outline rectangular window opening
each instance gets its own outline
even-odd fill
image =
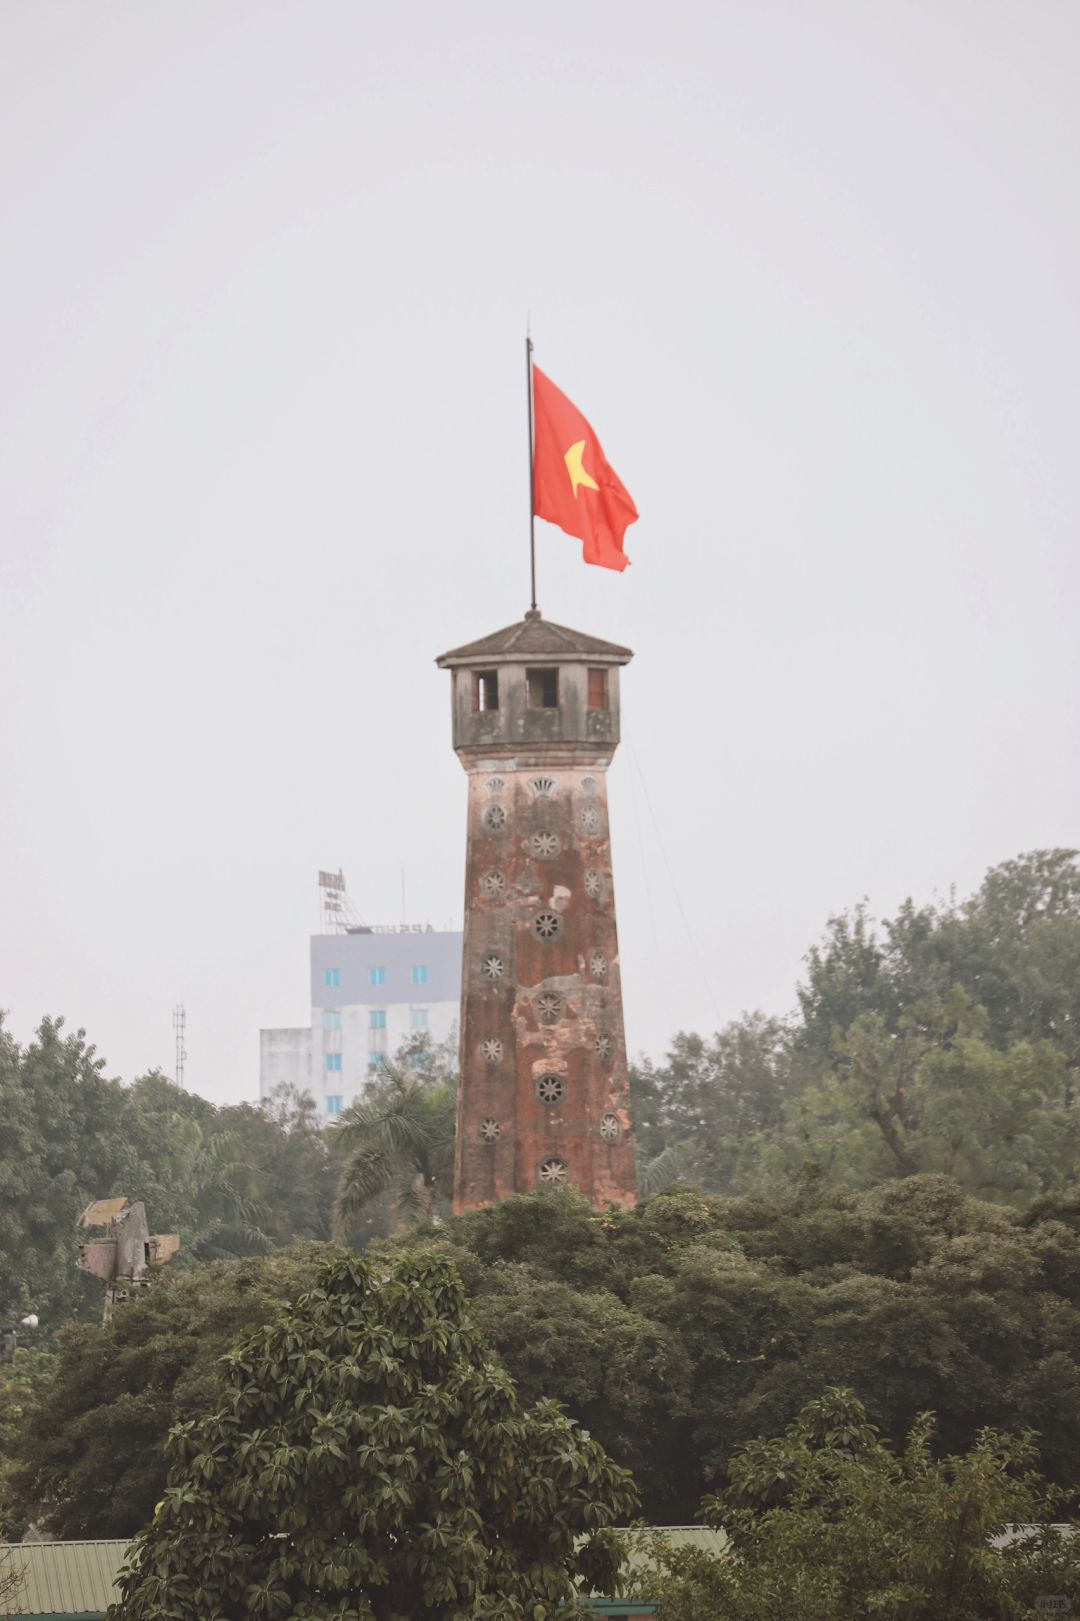
[[[425,985],[429,983],[429,968],[425,965],[416,965],[412,967],[412,984],[417,985]]]
[[[375,1009],[370,1011],[369,1016],[369,1028],[373,1030],[384,1030],[386,1027],[386,1009]]]
[[[479,712],[497,711],[499,707],[498,672],[494,670],[474,672],[474,697],[475,709]]]
[[[386,976],[386,972],[385,967],[379,966],[369,968],[369,984],[372,986],[379,986],[385,984]]]
[[[342,1098],[340,1095],[326,1096],[326,1111],[328,1115],[337,1115],[341,1113],[342,1109]]]
[[[341,972],[340,968],[326,968],[323,972],[323,983],[325,988],[339,988],[341,984]]]
[[[426,1032],[429,1027],[429,1010],[425,1008],[414,1008],[410,1011],[410,1029],[415,1032]]]
[[[558,707],[558,668],[535,668],[526,670],[528,702],[530,708],[552,709]]]
[[[608,671],[604,668],[588,668],[588,709],[593,710],[607,710],[609,706],[608,699]]]
[[[335,1031],[341,1029],[341,1015],[340,1011],[333,1010],[324,1012],[323,1025],[325,1031]]]
[[[340,1072],[342,1068],[342,1055],[339,1053],[328,1053],[325,1057],[326,1068],[327,1072]]]

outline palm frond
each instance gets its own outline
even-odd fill
[[[640,1169],[637,1176],[639,1202],[644,1202],[664,1191],[680,1179],[690,1167],[694,1156],[694,1144],[689,1140],[684,1140],[668,1146]]]

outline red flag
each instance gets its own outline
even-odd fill
[[[639,516],[634,502],[605,457],[596,434],[582,414],[539,368],[534,367],[534,512],[584,542],[583,555],[585,562],[621,571],[630,563],[623,551],[624,531]]]

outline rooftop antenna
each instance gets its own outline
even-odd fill
[[[359,925],[362,921],[353,907],[347,893],[343,871],[339,869],[336,873],[320,870],[318,875],[321,909],[321,932],[325,934],[345,934],[351,926]]]
[[[173,1023],[175,1042],[175,1082],[181,1088],[185,1087],[185,1066],[187,1055],[185,1043],[186,1023],[186,1011],[184,1006],[181,1002],[175,1006],[173,1012]]]

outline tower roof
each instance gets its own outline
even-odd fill
[[[451,668],[460,664],[473,664],[480,660],[503,662],[526,662],[534,659],[576,661],[587,659],[595,662],[624,665],[634,656],[630,649],[543,619],[538,610],[529,610],[522,620],[475,641],[442,654],[435,661],[440,668]]]

